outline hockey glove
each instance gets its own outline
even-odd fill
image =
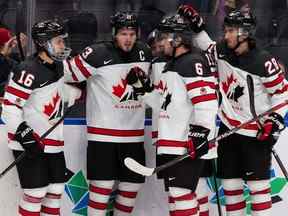
[[[180,5],[178,8],[177,13],[181,16],[188,20],[190,22],[190,26],[192,30],[196,33],[198,33],[202,31],[204,29],[205,25],[203,19],[193,7],[189,5]]]
[[[22,122],[18,127],[16,131],[15,138],[15,140],[19,142],[24,149],[26,153],[27,157],[32,158],[36,157],[38,155],[42,152],[43,152],[42,148],[40,146],[40,141],[38,137],[33,131],[33,129],[29,126],[28,126],[26,122]]]
[[[273,133],[279,133],[283,130],[285,129],[284,121],[282,116],[277,113],[273,112],[274,113],[269,114],[267,118],[262,126],[263,127],[259,129],[257,135],[257,139],[261,141],[268,140],[266,139],[273,138]]]
[[[192,158],[199,158],[204,155],[208,153],[209,149],[208,137],[210,130],[207,128],[197,125],[190,125],[189,135],[189,139],[193,142],[189,142],[188,147],[188,149]]]
[[[152,91],[153,89],[150,79],[140,67],[134,66],[136,67],[131,68],[126,78],[128,84],[132,86],[136,95],[143,95]]]

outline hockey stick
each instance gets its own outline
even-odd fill
[[[72,108],[75,106],[73,105],[67,108],[67,109],[61,118],[51,127],[43,134],[41,135],[40,140],[40,141],[42,140],[50,134],[64,119],[72,110]],[[26,156],[26,152],[24,151],[23,151],[10,165],[0,173],[0,179],[8,172],[18,163]]]
[[[190,156],[188,152],[183,155],[181,155],[170,161],[164,164],[154,168],[150,168],[142,165],[136,161],[132,158],[129,157],[125,158],[124,163],[127,168],[134,172],[144,176],[150,176],[158,172],[176,164],[188,157]],[[227,137],[243,128],[253,122],[264,117],[265,116],[287,105],[288,104],[288,100],[285,100],[285,101],[254,117],[248,121],[239,125],[239,126],[232,129],[222,134],[221,134],[214,138],[208,141],[208,143],[214,143],[218,141]],[[199,147],[199,148],[203,145],[206,143],[202,143]]]
[[[252,76],[248,75],[247,76],[247,81],[249,93],[250,111],[253,117],[257,116],[255,108],[254,88],[253,80]],[[274,146],[271,150],[272,153],[277,163],[286,179],[288,182],[288,173],[282,161],[274,148]],[[260,121],[259,118],[256,122],[258,126],[261,130],[263,130],[263,126]]]
[[[16,28],[15,26],[16,31],[16,35],[17,45],[18,47],[21,60],[22,61],[26,60],[25,59],[25,57],[21,41],[21,32],[24,32],[22,28],[24,28],[24,20],[25,22],[24,15],[24,11],[23,2],[20,0],[17,1],[16,14]]]

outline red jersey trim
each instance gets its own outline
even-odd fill
[[[87,129],[88,133],[93,134],[103,135],[112,136],[127,137],[140,136],[144,136],[144,129],[136,130],[123,130],[111,129],[103,128],[87,127]]]

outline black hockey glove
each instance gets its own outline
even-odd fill
[[[15,140],[19,142],[24,149],[26,153],[27,157],[32,158],[36,157],[38,155],[42,152],[43,152],[42,148],[40,146],[40,141],[36,134],[34,133],[32,128],[29,126],[28,126],[26,122],[22,122],[18,127],[15,134]]]
[[[178,8],[177,13],[181,16],[188,20],[190,22],[190,26],[192,30],[196,33],[198,33],[202,31],[204,29],[205,25],[203,19],[193,7],[189,5],[180,5]]]
[[[189,155],[193,158],[199,158],[204,155],[208,153],[209,149],[208,137],[210,130],[207,128],[197,125],[190,125],[189,135],[189,139],[191,140],[193,145],[189,148],[189,146],[188,145],[188,149],[191,154]],[[194,150],[194,154],[193,152]]]
[[[270,139],[274,140],[273,134],[275,133],[279,133],[286,128],[285,127],[284,121],[282,116],[275,112],[274,112],[270,114],[269,114],[261,128],[258,130],[257,137],[258,140],[262,141]],[[276,143],[272,141],[273,145],[274,144]]]
[[[152,87],[150,79],[140,67],[136,66],[132,68],[131,68],[126,78],[128,84],[132,86],[134,91],[137,96],[139,95],[143,95],[152,91],[153,89],[153,85]]]

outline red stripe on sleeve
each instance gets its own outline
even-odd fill
[[[285,85],[282,89],[278,89],[274,92],[271,94],[269,95],[272,96],[278,94],[278,95],[283,93],[287,91],[288,89],[288,85]]]
[[[27,100],[29,97],[31,95],[25,92],[10,86],[7,86],[6,91],[9,92],[9,93],[21,98]]]
[[[21,109],[23,108],[18,105],[13,103],[6,99],[5,98],[3,104],[7,106],[15,106],[20,109]]]
[[[236,127],[240,125],[241,123],[240,121],[233,119],[230,118],[222,111],[223,116],[228,122],[231,126],[235,126]],[[244,125],[243,129],[250,130],[258,130],[258,128],[257,124],[249,124],[245,126]]]
[[[208,94],[200,96],[193,97],[191,100],[193,104],[197,104],[197,103],[209,101],[218,99],[217,98],[217,97],[215,93],[211,94]]]
[[[91,74],[83,64],[81,59],[80,59],[79,55],[75,57],[74,56],[75,63],[78,68],[83,75],[88,79],[91,75]]]
[[[263,84],[266,88],[270,88],[275,86],[279,84],[284,80],[284,76],[283,74],[279,74],[277,78],[272,81],[268,82],[264,82]]]

